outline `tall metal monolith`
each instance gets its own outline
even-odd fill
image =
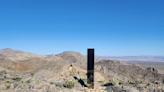
[[[90,86],[93,90],[94,86],[94,49],[88,49],[87,62],[87,84],[89,88]]]

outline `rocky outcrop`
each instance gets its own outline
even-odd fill
[[[158,70],[154,68],[150,67],[148,67],[147,70],[152,71],[156,73],[158,73]]]
[[[159,81],[163,81],[164,77],[163,75],[159,73],[154,69],[154,71],[152,68],[153,71],[148,70],[142,67],[137,64],[123,64],[110,60],[103,60],[101,61],[97,63],[96,62],[95,68],[99,70],[104,73],[106,73],[113,76],[113,77],[121,79],[126,81],[129,80],[138,80],[146,82],[152,82],[157,80]]]

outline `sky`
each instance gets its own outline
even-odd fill
[[[79,52],[84,55],[87,55],[87,48],[95,48],[95,55],[106,56],[129,56],[152,55],[159,55],[164,56],[164,0],[0,0],[0,49],[9,48],[22,51],[35,53],[41,55],[54,54],[58,54],[64,51],[72,51]]]

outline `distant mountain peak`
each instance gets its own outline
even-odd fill
[[[3,48],[5,49],[1,49],[3,50],[10,51],[14,49],[9,48]]]
[[[14,50],[10,48],[5,48],[0,50],[0,54],[5,55],[14,54],[12,53],[21,52],[23,51],[15,50]]]

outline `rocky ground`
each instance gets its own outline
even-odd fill
[[[95,78],[94,89],[89,88],[88,89],[86,81],[87,83],[86,74],[85,76],[86,71],[75,66],[67,66],[65,71],[61,72],[60,78],[55,78],[55,76],[52,78],[50,78],[48,79],[42,76],[35,76],[35,74],[33,73],[29,73],[25,74],[19,73],[6,72],[5,70],[1,70],[0,73],[0,92],[164,92],[164,84],[161,82],[155,81],[157,82],[151,83],[146,83],[148,84],[130,81],[125,81],[114,78],[107,80],[97,72],[95,72]]]

